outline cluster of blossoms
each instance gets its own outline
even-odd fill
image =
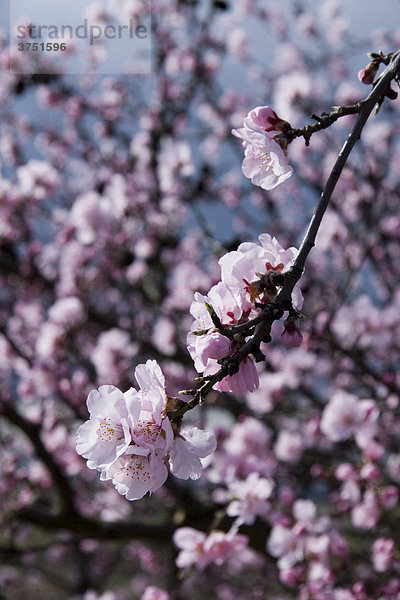
[[[101,480],[112,480],[118,492],[129,500],[141,499],[147,492],[153,493],[162,486],[167,478],[169,471],[178,478],[187,479],[198,479],[202,472],[202,459],[213,453],[216,447],[216,441],[212,434],[194,427],[183,429],[171,423],[167,415],[168,399],[165,388],[165,379],[157,361],[149,360],[144,364],[138,365],[135,370],[135,377],[140,389],[130,388],[125,394],[112,385],[104,385],[90,392],[87,401],[90,419],[80,426],[77,432],[76,451],[86,459],[88,468],[100,471]]]
[[[285,250],[276,239],[266,233],[259,236],[260,244],[249,242],[240,244],[237,250],[227,253],[220,259],[221,281],[212,287],[206,296],[196,292],[190,311],[195,320],[187,339],[189,353],[194,361],[196,370],[206,376],[215,374],[219,369],[221,360],[234,355],[245,342],[245,333],[232,333],[229,327],[244,324],[259,314],[262,307],[272,301],[277,292],[276,281],[272,278],[277,274],[281,274],[287,271],[296,255],[297,251],[294,247]],[[238,372],[227,376],[213,386],[215,390],[238,393],[255,390],[259,384],[258,373],[252,356],[246,356],[239,366]],[[282,335],[282,341],[289,346],[301,346],[302,337],[295,323],[295,318],[289,315],[285,323],[285,329]],[[300,290],[295,288],[292,299],[295,310],[301,309],[303,298]],[[222,326],[222,331],[215,327],[212,315],[217,317]]]
[[[288,122],[281,119],[270,106],[263,106],[252,109],[244,120],[244,127],[237,129],[233,129],[232,133],[243,141],[242,143],[245,149],[245,156],[242,166],[242,170],[245,176],[251,179],[252,183],[266,190],[271,190],[286,180],[292,175],[293,169],[288,165],[287,146],[287,140],[283,134],[290,126]]]
[[[180,551],[176,561],[177,566],[182,569],[195,566],[197,570],[202,571],[210,564],[222,565],[229,557],[237,553],[242,553],[247,550],[248,538],[244,535],[233,533],[227,533],[215,530],[208,535],[201,531],[188,527],[183,527],[176,530],[173,538],[176,545]]]

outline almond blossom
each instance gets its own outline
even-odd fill
[[[207,306],[211,306],[223,325],[232,325],[246,318],[230,290],[222,281],[212,287],[207,296],[196,292],[195,299],[190,308],[190,312],[195,319],[187,338],[188,350],[194,362],[196,370],[206,376],[216,373],[220,368],[218,360],[232,355],[236,348],[234,342],[216,330]],[[235,393],[240,393],[246,391],[254,391],[259,385],[258,374],[252,357],[247,357],[240,363],[238,372],[227,376],[213,386],[217,391],[229,391]]]
[[[260,305],[271,303],[283,282],[282,274],[289,269],[297,253],[297,248],[284,249],[276,239],[265,233],[259,236],[260,244],[249,242],[240,244],[237,250],[229,252],[219,259],[222,281],[213,286],[206,296],[197,292],[189,310],[195,320],[187,337],[187,346],[197,371],[207,377],[216,374],[220,369],[224,358],[233,357],[244,344],[246,336],[236,336],[229,332],[229,327],[245,323],[260,314]],[[247,354],[239,361],[237,373],[226,376],[213,385],[213,389],[223,392],[240,393],[257,389],[259,385],[259,377],[253,357]],[[284,323],[285,330],[281,338],[287,345],[298,347],[302,342],[302,337],[297,325],[297,314],[293,309]],[[292,296],[294,309],[300,309],[303,302],[301,291],[295,287]]]
[[[285,273],[290,267],[297,254],[297,250],[294,246],[285,250],[279,243],[276,238],[264,233],[259,236],[260,245],[252,242],[245,242],[239,245],[238,249],[227,253],[219,261],[221,272],[221,279],[235,299],[242,311],[254,309],[254,301],[265,303],[270,302],[277,292],[274,285],[262,282],[262,277],[271,273]],[[301,292],[296,286],[292,296],[294,308],[300,309],[304,301]]]
[[[384,572],[388,570],[393,560],[393,554],[395,546],[393,539],[389,538],[379,538],[374,541],[372,548],[372,560],[374,568],[377,572]]]
[[[301,538],[300,533],[295,527],[290,528],[278,523],[272,527],[270,535],[267,542],[267,549],[270,554],[278,559],[278,565],[280,569],[287,569],[291,568],[304,558],[304,540]]]
[[[76,451],[87,460],[88,469],[96,469],[101,471],[114,462],[128,447],[131,441],[131,436],[128,421],[128,408],[126,402],[127,396],[131,394],[131,389],[124,394],[117,388],[111,385],[104,385],[90,392],[87,399],[87,405],[91,418],[78,428],[76,436]]]
[[[261,187],[266,190],[271,190],[290,177],[294,170],[289,166],[286,148],[287,142],[278,137],[285,125],[290,128],[289,124],[279,118],[270,106],[253,108],[244,120],[244,127],[232,130],[232,134],[241,139],[245,150],[245,157],[241,167],[245,176],[251,179],[252,183]]]
[[[209,432],[201,430],[195,427],[182,429],[175,438],[171,449],[169,453],[169,460],[171,473],[177,477],[183,479],[198,479],[201,475],[203,467],[201,460],[205,458],[214,452],[216,448],[216,441],[214,435]]]
[[[269,479],[262,477],[256,472],[251,472],[244,481],[232,481],[229,486],[229,491],[232,499],[227,508],[227,516],[236,517],[236,526],[243,524],[252,525],[258,515],[265,516],[271,507],[267,501],[271,496],[274,488],[274,483]]]
[[[358,446],[363,449],[374,443],[373,438],[377,429],[377,421],[379,413],[374,402],[370,400],[359,400],[356,396],[343,391],[339,390],[332,397],[324,410],[320,424],[322,433],[334,442],[342,441],[349,438],[354,435]]]
[[[201,475],[203,468],[202,460],[214,452],[216,448],[216,441],[212,434],[194,427],[182,429],[178,427],[173,431],[170,421],[166,414],[168,399],[166,392],[164,376],[156,360],[149,360],[144,364],[139,364],[135,370],[135,377],[140,389],[131,388],[124,393],[114,386],[101,386],[98,391],[94,390],[89,393],[87,404],[91,418],[78,428],[76,440],[76,451],[88,460],[87,464],[89,468],[101,471],[100,480],[111,480],[118,492],[129,500],[141,499],[146,493],[155,492],[162,486],[167,478],[169,470],[177,477],[184,479],[198,479]]]
[[[194,566],[200,571],[203,571],[208,565],[213,563],[217,565],[223,564],[229,557],[246,549],[248,542],[247,537],[241,534],[229,533],[225,533],[221,531],[212,531],[208,536],[202,532],[190,527],[183,527],[176,530],[173,539],[175,544],[180,551],[176,560],[176,565],[180,568],[186,568]]]

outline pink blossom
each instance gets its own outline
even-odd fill
[[[303,341],[303,337],[296,323],[293,319],[286,319],[284,323],[284,331],[281,335],[281,340],[283,344],[289,347],[300,347]]]
[[[91,352],[90,357],[95,367],[100,382],[105,383],[118,377],[120,373],[126,371],[130,366],[132,359],[135,355],[137,350],[137,345],[131,342],[131,338],[128,332],[119,328],[113,328],[102,332],[98,337],[96,344]]]
[[[269,132],[278,131],[282,131],[287,122],[280,119],[274,110],[269,106],[260,106],[251,110],[245,118],[244,121],[244,126],[249,129],[254,129]]]
[[[366,463],[360,470],[360,477],[363,479],[371,481],[376,481],[379,479],[380,475],[380,469],[375,465],[371,463]]]
[[[310,525],[314,521],[316,517],[316,507],[315,503],[310,500],[304,499],[299,499],[294,502],[293,507],[293,515],[296,520],[306,525]]]
[[[293,247],[285,250],[276,239],[265,233],[259,236],[259,244],[248,242],[240,244],[237,250],[226,254],[219,260],[222,281],[231,292],[242,311],[254,309],[254,301],[263,302],[270,302],[274,294],[267,288],[260,287],[260,276],[274,272],[283,273],[288,270],[297,253],[297,249]],[[303,301],[301,291],[295,288],[293,295],[294,308],[300,309]]]
[[[100,470],[102,480],[112,479],[117,491],[129,500],[139,499],[149,492],[155,491],[164,483],[168,473],[163,458],[172,441],[172,430],[168,419],[164,417],[166,398],[164,380],[161,370],[155,361],[147,361],[146,365],[137,365],[135,376],[140,388],[139,392],[132,388],[123,394],[113,386],[101,386],[98,392],[92,391],[88,398],[88,408],[92,417],[77,430],[77,452],[88,459],[88,467]]]
[[[21,192],[24,196],[28,196],[37,200],[41,200],[54,191],[60,184],[60,179],[58,174],[52,165],[44,161],[34,160],[30,160],[27,164],[17,168],[17,176],[20,184]]]
[[[239,60],[244,60],[248,53],[248,38],[247,34],[245,30],[241,28],[236,28],[229,31],[227,38],[227,48],[230,53]]]
[[[267,501],[271,496],[274,486],[273,482],[269,479],[263,478],[257,473],[253,472],[247,476],[246,480],[242,481],[233,481],[229,487],[229,493],[234,498],[227,507],[227,515],[233,517],[237,517],[237,523],[240,524],[244,523],[249,525],[252,524],[257,516],[265,516],[269,509],[269,505]]]
[[[245,176],[251,179],[252,183],[270,191],[291,176],[293,169],[289,166],[287,154],[284,142],[279,143],[275,136],[279,132],[275,129],[283,122],[269,106],[255,108],[249,112],[244,121],[244,127],[232,130],[233,135],[240,138],[245,149],[245,157],[242,166],[242,170]]]
[[[321,430],[331,441],[341,441],[346,439],[353,435],[359,426],[360,420],[360,416],[357,397],[349,394],[343,391],[337,391],[324,410],[321,421]]]
[[[175,332],[175,328],[173,322],[168,318],[162,315],[155,323],[152,335],[152,340],[156,348],[163,354],[167,356],[172,356],[176,353]]]
[[[230,339],[223,335],[218,331],[214,329],[210,329],[205,335],[199,336],[198,350],[201,359],[203,363],[207,364],[208,358],[217,359],[223,358],[229,355],[232,347],[232,344]]]
[[[76,451],[87,460],[88,469],[96,469],[100,471],[110,466],[128,447],[131,441],[128,419],[127,396],[132,394],[131,389],[124,394],[116,387],[109,385],[105,385],[96,390],[91,391],[87,399],[87,406],[91,418],[78,428],[76,436]]]
[[[186,178],[192,175],[194,171],[194,167],[191,156],[191,150],[189,145],[185,142],[175,141],[172,138],[162,139],[161,151],[159,155],[158,166],[158,175],[162,192],[171,192],[176,191],[178,184],[180,178]]]
[[[215,359],[208,354],[209,349],[213,355],[217,352],[220,359],[231,354],[231,349],[230,340],[221,334],[213,341],[219,344],[212,343],[207,336],[211,335],[215,330],[214,325],[206,304],[210,304],[223,324],[227,324],[240,318],[241,311],[229,289],[221,281],[218,284],[212,287],[206,297],[196,291],[195,298],[190,307],[190,312],[195,320],[188,335],[187,341],[189,353],[194,361],[195,367],[198,372],[203,372],[208,366],[213,365],[218,369],[218,364],[212,361]],[[221,353],[224,347],[226,350],[226,354]]]
[[[51,321],[47,321],[42,324],[36,342],[35,349],[38,359],[44,364],[51,365],[55,363],[57,356],[62,348],[63,344],[62,344],[65,334],[64,328],[60,325]]]
[[[279,574],[279,579],[285,586],[292,587],[297,587],[300,583],[304,577],[304,566],[300,565],[296,565],[288,568],[284,568],[280,569]]]
[[[221,382],[216,383],[213,388],[221,392],[230,392],[239,394],[247,391],[251,392],[258,388],[259,384],[259,378],[255,362],[251,356],[246,356],[241,363],[237,373],[223,378]],[[207,368],[204,373],[206,375],[213,374]]]
[[[80,323],[84,318],[84,308],[80,299],[74,295],[57,300],[51,307],[48,313],[50,318],[53,322],[61,325],[68,329]]]
[[[157,450],[168,449],[172,441],[172,432],[169,420],[165,418],[165,414],[167,398],[164,377],[160,368],[155,360],[149,360],[144,364],[138,365],[135,370],[135,376],[140,388],[138,392],[128,397],[129,415],[129,421],[133,445],[126,454],[148,455],[152,451]]]
[[[147,586],[141,598],[141,600],[169,600],[170,597],[168,593],[164,590],[155,586]]]
[[[142,455],[140,447],[134,449],[137,451],[129,455],[127,451],[113,463],[101,476],[101,480],[111,479],[118,493],[126,497],[129,501],[140,499],[147,493],[151,493],[157,491],[165,482],[168,475],[168,471],[164,461],[162,451],[157,451]]]
[[[294,463],[299,462],[304,450],[304,441],[303,436],[296,432],[291,432],[283,429],[279,434],[274,448],[276,457],[283,462]]]
[[[377,422],[379,415],[379,411],[372,400],[360,400],[355,396],[340,390],[333,396],[324,410],[321,421],[321,431],[332,441],[341,441],[347,439],[353,435],[358,446],[363,450],[366,457],[375,460],[381,457],[384,450],[382,446],[372,438],[377,432]]]
[[[341,499],[352,506],[358,503],[360,499],[361,495],[360,487],[358,483],[355,479],[350,479],[343,482],[339,494]]]
[[[358,72],[358,78],[362,83],[367,85],[373,83],[376,74],[379,68],[379,63],[375,61],[370,63],[364,68],[362,69]]]
[[[176,530],[173,537],[174,542],[180,551],[175,563],[180,568],[186,568],[194,565],[199,571],[204,570],[209,564],[213,563],[219,565],[223,564],[229,557],[238,552],[242,552],[247,546],[248,541],[246,536],[238,534],[225,533],[221,531],[213,531],[207,537],[204,533],[189,527],[184,527]]]
[[[373,400],[360,400],[358,404],[359,419],[360,425],[355,434],[355,438],[357,445],[367,453],[370,452],[370,456],[372,460],[376,459],[381,457],[384,451],[383,447],[373,439],[377,431],[379,414],[379,410]],[[375,453],[377,454],[375,458]]]
[[[270,443],[271,433],[264,423],[252,417],[247,417],[242,421],[234,424],[230,432],[230,436],[224,441],[224,446],[229,453],[233,455],[245,457],[249,455],[253,455],[261,457]]]
[[[375,540],[372,547],[372,560],[374,568],[377,572],[385,572],[389,567],[393,559],[394,545],[394,540],[390,538],[380,538]]]
[[[306,540],[305,544],[306,554],[311,556],[317,559],[321,562],[326,562],[328,555],[330,544],[330,539],[328,534],[324,534],[322,535],[309,535]]]
[[[334,576],[332,571],[325,565],[320,562],[312,561],[309,565],[307,577],[310,592],[315,594],[323,590],[324,587],[330,585],[334,582]]]
[[[333,593],[334,595],[332,596],[333,600],[356,600],[356,596],[352,594],[352,592],[343,588],[335,588],[334,592]]]
[[[214,452],[216,448],[216,441],[214,435],[209,432],[201,430],[195,427],[182,429],[178,435],[174,439],[169,455],[169,461],[172,474],[179,478],[186,479],[198,479],[201,475],[203,468],[201,460],[205,458]]]
[[[118,223],[116,217],[116,203],[106,196],[103,196],[93,191],[77,196],[69,214],[69,218],[70,224],[74,227],[77,240],[83,245],[90,245],[101,239],[107,233],[116,234],[118,227]]]
[[[362,502],[353,508],[351,514],[351,520],[353,525],[362,529],[371,529],[375,527],[380,515],[376,500],[375,493],[371,490],[367,490],[364,495]]]
[[[389,510],[393,508],[397,505],[399,497],[399,491],[397,487],[393,486],[380,487],[378,493],[379,501],[381,505],[384,509]]]
[[[195,566],[200,570],[204,569],[208,563],[208,559],[204,555],[204,542],[206,538],[206,534],[190,527],[183,527],[176,530],[173,536],[173,541],[180,551],[175,564],[181,569]]]
[[[78,453],[88,459],[88,468],[101,470],[101,480],[112,480],[118,492],[129,500],[141,499],[147,492],[153,493],[162,486],[168,475],[168,463],[174,476],[185,479],[198,479],[203,471],[202,460],[216,450],[216,440],[212,434],[194,427],[183,429],[174,433],[166,413],[168,400],[165,387],[165,379],[160,367],[155,360],[149,360],[144,364],[139,364],[134,371],[139,390],[132,388],[124,393],[113,386],[102,386],[97,390],[90,392],[87,403],[91,418],[78,428],[76,448]]]
[[[303,544],[298,534],[293,530],[278,523],[272,527],[270,535],[267,542],[267,550],[274,557],[279,558],[278,565],[280,569],[290,569],[298,562],[302,560],[303,556]]]
[[[202,295],[196,291],[195,299],[190,308],[191,313],[195,320],[187,337],[188,349],[193,360],[197,371],[207,376],[216,373],[220,368],[217,358],[221,359],[232,354],[234,346],[230,339],[216,331],[211,317],[206,305],[210,304],[223,325],[234,323],[241,318],[242,312],[231,292],[223,282],[212,287],[207,296]],[[258,387],[259,383],[258,375],[253,358],[248,356],[240,363],[238,373],[227,376],[213,386],[217,391],[229,391],[235,393],[241,393],[245,391],[252,391]]]
[[[343,481],[350,480],[356,477],[356,470],[354,466],[352,464],[348,463],[341,463],[336,467],[335,472],[335,477],[339,480]]]
[[[215,563],[216,565],[220,565],[224,563],[226,559],[237,552],[242,552],[247,546],[248,540],[246,536],[238,534],[225,533],[221,531],[213,531],[206,539],[204,543],[204,551],[208,558],[209,562]]]
[[[346,541],[337,531],[333,529],[330,533],[330,550],[333,556],[341,558],[347,558],[349,551],[348,545]]]

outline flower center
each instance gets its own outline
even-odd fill
[[[107,417],[99,421],[99,426],[96,432],[98,437],[100,441],[105,442],[115,441],[115,440],[124,438],[123,428],[120,424],[116,424],[111,421],[111,418]]]
[[[138,480],[143,481],[151,481],[151,476],[149,466],[149,461],[148,457],[144,457],[140,456],[132,455],[129,461],[125,465],[124,469],[127,477]]]
[[[161,426],[153,422],[145,421],[139,421],[135,427],[134,431],[132,433],[132,438],[134,442],[138,445],[145,446],[153,445],[156,441],[160,434]]]
[[[258,163],[259,167],[265,170],[266,171],[271,167],[272,163],[272,159],[270,153],[267,151],[260,151],[255,153],[254,157],[255,159]]]

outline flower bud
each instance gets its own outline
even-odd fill
[[[219,359],[223,358],[229,355],[231,348],[231,341],[219,332],[211,329],[210,332],[201,337],[199,347],[202,361],[206,362],[208,358]]]
[[[285,327],[284,331],[281,335],[281,339],[282,343],[289,347],[300,347],[303,341],[303,337],[299,329],[296,324],[296,321],[292,317],[288,317],[284,322]]]
[[[379,67],[379,63],[376,61],[372,61],[363,69],[359,71],[358,76],[359,80],[364,84],[372,84]]]

